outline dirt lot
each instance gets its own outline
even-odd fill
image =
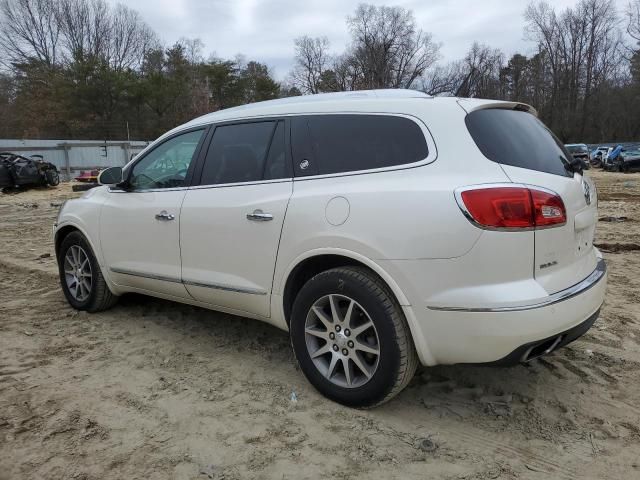
[[[286,333],[258,322],[139,296],[124,297],[112,311],[93,315],[75,312],[66,303],[58,285],[50,232],[60,201],[73,195],[68,185],[0,197],[0,479],[159,479],[423,478],[487,479],[640,478],[640,174],[595,173],[601,203],[597,239],[609,264],[609,292],[599,321],[585,337],[547,358],[511,368],[441,367],[422,370],[404,392],[383,407],[367,411],[350,410],[324,399],[311,388],[295,365]]]

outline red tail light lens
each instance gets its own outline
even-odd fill
[[[557,195],[543,191],[534,189],[530,189],[535,212],[535,223],[536,227],[543,227],[566,223],[566,212],[564,204],[561,198]]]
[[[485,228],[494,229],[520,229],[552,226],[566,223],[566,211],[561,198],[557,195],[538,189],[523,187],[489,187],[485,188],[476,188],[462,191],[459,195],[464,205],[460,205],[476,223]]]

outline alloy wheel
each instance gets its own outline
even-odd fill
[[[378,334],[369,315],[361,305],[351,298],[343,295],[331,294],[322,297],[314,302],[307,315],[305,325],[305,341],[309,355],[319,372],[332,383],[341,387],[350,388],[360,387],[365,384],[372,378],[378,367],[380,356],[380,344]]]
[[[86,300],[91,293],[92,283],[92,275],[91,264],[88,256],[84,249],[78,245],[72,245],[67,251],[64,262],[64,271],[66,284],[70,293],[76,301],[82,302]]]

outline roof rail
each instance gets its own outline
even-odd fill
[[[264,101],[234,107],[225,110],[252,108],[254,106],[269,106],[283,104],[290,104],[354,99],[371,98],[431,98],[425,93],[417,90],[399,89],[374,89],[372,90],[361,90],[304,95]]]

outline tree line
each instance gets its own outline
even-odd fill
[[[492,98],[528,103],[537,109],[541,118],[563,141],[591,143],[640,140],[640,0],[633,0],[625,11],[618,11],[613,0],[579,0],[574,7],[560,10],[545,2],[531,2],[524,12],[526,37],[532,49],[507,58],[503,51],[475,41],[462,59],[444,62],[434,36],[419,26],[412,11],[405,8],[362,4],[345,20],[351,41],[337,54],[326,37],[302,36],[294,40],[295,55],[291,72],[279,83],[266,64],[239,56],[230,60],[204,55],[201,40],[184,38],[167,48],[136,11],[122,5],[111,7],[102,0],[0,0],[0,112],[0,138],[33,138],[152,139],[168,129],[201,114],[249,102],[303,94],[375,88],[413,88],[434,95]]]

